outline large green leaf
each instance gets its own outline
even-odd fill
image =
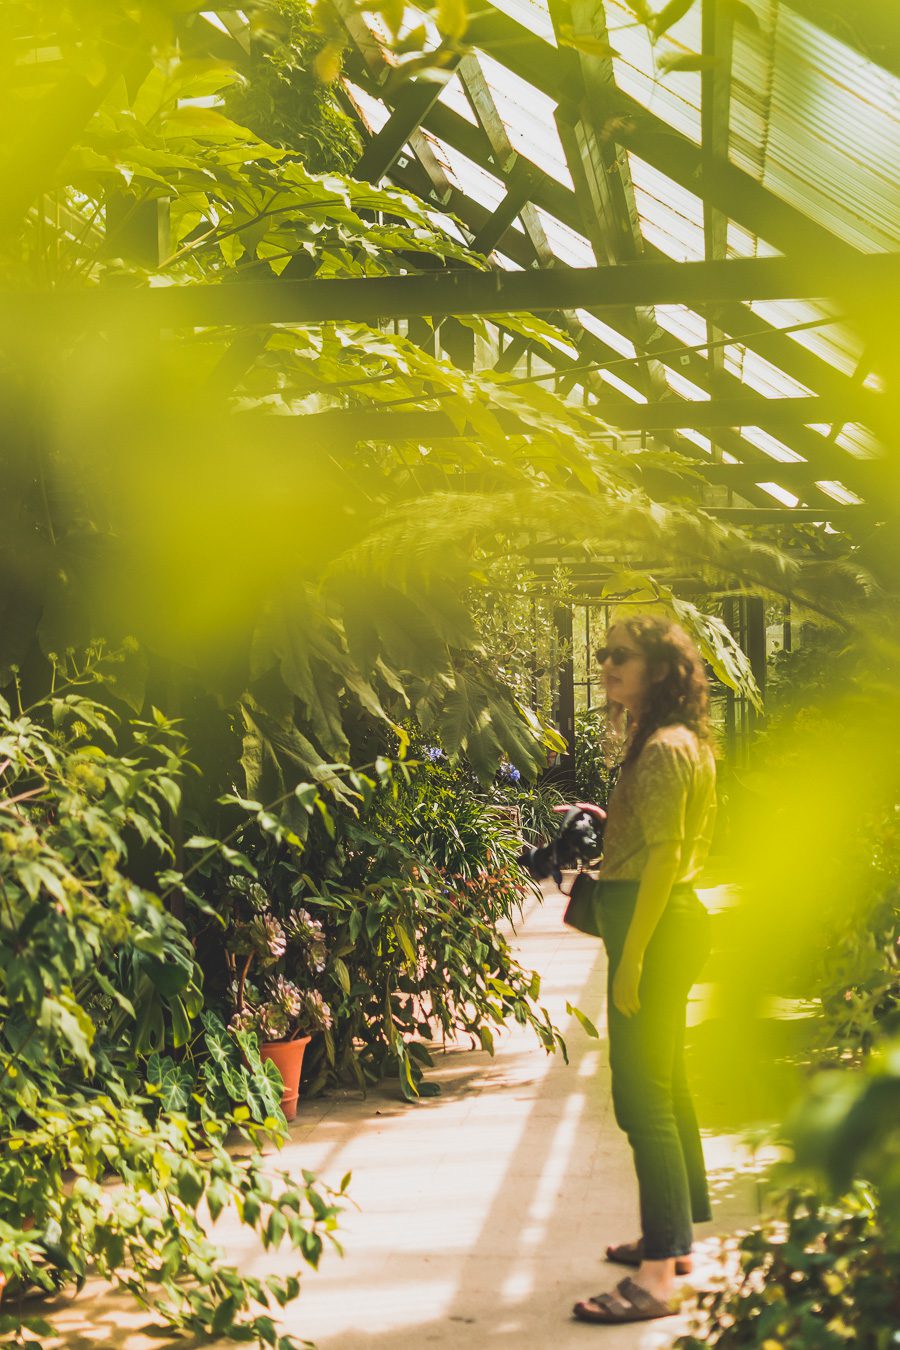
[[[159,1099],[164,1110],[181,1114],[187,1114],[194,1085],[193,1075],[187,1066],[176,1064],[172,1058],[154,1053],[148,1057],[146,1072],[148,1083],[157,1089]]]

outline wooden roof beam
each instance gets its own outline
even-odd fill
[[[704,186],[710,184],[728,161],[732,55],[733,49],[733,14],[720,0],[701,0],[702,55],[708,63],[701,72],[701,146]],[[713,204],[711,191],[705,189],[703,197],[704,256],[707,261],[727,258],[727,215]],[[725,368],[725,350],[721,343],[722,333],[708,311],[706,321],[710,391],[714,398],[723,392]],[[714,434],[712,441],[713,455],[719,458],[720,447]]]
[[[766,399],[762,397],[719,401],[670,400],[658,403],[635,403],[626,398],[608,396],[587,406],[590,414],[611,429],[622,431],[657,431],[691,427],[701,429],[750,425],[777,427],[798,421],[828,421],[835,407],[830,401],[817,398]],[[362,439],[438,439],[459,435],[457,423],[441,411],[374,410],[368,408],[361,410],[336,409],[302,416],[306,434],[319,434],[330,428],[339,438],[350,434]],[[496,414],[500,424],[511,434],[535,434],[534,429],[513,414],[501,410]],[[808,474],[819,471],[816,466],[806,461],[790,461],[789,467],[796,470],[801,464]],[[784,462],[765,456],[751,467],[755,470],[762,464],[780,468]],[[277,423],[290,426],[292,417],[278,417]],[[598,427],[598,434],[603,434],[607,427]],[[736,466],[721,465],[724,471]],[[864,465],[878,461],[858,461]]]
[[[717,306],[716,323],[738,343],[746,346],[816,393],[853,392],[853,379],[737,301]],[[425,123],[430,132],[487,168],[493,167],[485,158],[490,152],[480,131],[444,105],[436,104]],[[532,165],[534,202],[571,228],[581,231],[583,227],[581,210],[574,192]],[[706,388],[706,358],[684,349],[689,363],[679,372]],[[667,332],[661,332],[658,340],[649,345],[664,350],[678,347],[679,341]],[[645,242],[645,259],[665,262],[672,261],[655,246]],[[603,310],[597,307],[598,317],[603,317]]]
[[[786,253],[815,249],[835,261],[859,255],[857,251],[729,162],[712,181],[702,182],[702,149],[621,89],[614,88],[599,102],[594,114],[608,135],[695,195],[708,195],[713,204],[743,226]],[[525,27],[492,7],[472,15],[467,32],[467,39],[562,105],[571,121],[577,121],[577,103],[559,70],[556,54]]]
[[[561,43],[556,58],[563,80],[577,102],[578,114],[575,122],[557,112],[556,122],[580,208],[580,229],[590,240],[598,265],[635,261],[643,256],[644,244],[627,155],[605,134],[594,112],[616,86],[611,58],[585,54]],[[549,12],[558,37],[565,28],[603,41],[607,35],[605,8],[601,0],[550,0]],[[636,305],[628,315],[622,315],[622,328],[628,338],[644,351],[659,333],[652,305]],[[662,364],[649,357],[643,367],[642,393],[651,398],[667,398],[669,390]]]
[[[94,328],[132,318],[166,326],[247,323],[317,323],[329,321],[401,318],[435,313],[486,314],[663,303],[696,306],[742,299],[810,298],[838,290],[849,295],[862,293],[887,305],[900,301],[900,253],[859,255],[836,276],[829,261],[816,256],[745,258],[708,262],[639,262],[613,267],[534,269],[518,272],[442,269],[434,274],[190,284],[133,291],[92,289],[29,293],[27,306],[22,304],[23,296],[9,291],[0,294],[0,315],[6,323],[56,321]],[[875,412],[879,396],[860,389],[857,394]]]
[[[515,214],[519,216],[535,260],[542,267],[553,267],[556,262],[538,214],[532,202],[537,170],[524,158],[513,147],[477,58],[469,54],[459,65],[460,78],[468,100],[490,150],[495,164],[508,186],[507,197],[519,202],[520,208]],[[471,247],[488,253],[477,235]],[[503,211],[506,203],[501,203],[497,211]],[[520,192],[520,185],[527,188],[527,192]]]
[[[361,181],[377,183],[385,176],[413,134],[420,126],[432,107],[438,100],[448,79],[452,77],[459,59],[455,56],[446,69],[446,76],[443,80],[434,78],[412,80],[403,87],[388,121],[368,143],[353,170],[354,177]]]

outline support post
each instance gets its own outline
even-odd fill
[[[574,772],[575,736],[574,662],[572,653],[573,619],[571,606],[558,606],[554,612],[554,623],[560,648],[566,653],[565,659],[558,666],[557,712],[557,727],[567,744],[567,751],[561,762],[561,766],[570,773]]]
[[[750,596],[746,600],[746,651],[756,683],[764,701],[766,690],[766,626],[765,603],[762,598]],[[764,715],[751,710],[750,721],[750,729],[760,725],[764,720]]]
[[[727,762],[734,762],[737,739],[736,716],[736,697],[732,687],[726,687],[725,714],[725,743]],[[724,621],[733,635],[738,637],[737,611],[739,602],[733,598],[726,598],[723,603]]]
[[[121,258],[154,269],[169,252],[169,199],[158,199],[145,202],[138,202],[120,193],[110,193],[106,202],[106,236],[105,251],[107,256]]]

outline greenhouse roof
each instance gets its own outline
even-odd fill
[[[390,181],[423,197],[445,229],[491,265],[422,271],[420,255],[405,275],[306,280],[296,272],[239,286],[199,285],[49,296],[55,319],[84,305],[133,308],[169,324],[314,323],[343,318],[385,322],[430,319],[407,330],[463,366],[477,364],[553,387],[597,415],[597,436],[615,437],[637,466],[646,447],[676,450],[696,470],[686,478],[664,455],[646,457],[645,484],[660,499],[693,495],[708,510],[762,523],[820,521],[852,528],[899,517],[894,436],[897,384],[885,362],[885,333],[900,300],[900,57],[893,0],[871,0],[850,14],[839,0],[671,0],[652,15],[645,0],[501,0],[465,7],[463,0],[442,0],[465,26],[459,38],[442,37],[430,13],[407,6],[393,40],[375,0],[332,0],[347,37],[342,88],[366,135],[355,176],[366,182]],[[441,411],[369,412],[356,433],[359,439],[450,437],[458,430]],[[211,43],[247,55],[251,30],[242,10],[213,8],[199,21]],[[344,412],[318,418],[320,435],[344,434],[361,414]],[[558,339],[510,320],[530,310],[552,320]],[[480,316],[491,341],[479,344],[473,330],[441,315]]]
[[[872,4],[858,17],[833,0],[742,0],[735,4],[698,0],[656,38],[625,0],[503,0],[471,12],[463,43],[444,43],[434,67],[406,80],[380,15],[338,2],[352,44],[345,62],[347,92],[369,137],[357,174],[409,187],[455,218],[466,241],[504,271],[779,258],[817,260],[836,285],[759,297],[750,286],[738,300],[711,290],[708,303],[581,304],[553,315],[573,346],[540,358],[588,400],[653,407],[612,424],[641,430],[708,465],[710,481],[739,489],[742,503],[778,509],[779,518],[834,519],[875,500],[888,424],[879,407],[881,384],[838,283],[863,255],[900,252],[900,84],[895,27],[887,5]],[[514,338],[499,367],[521,358],[525,343]],[[724,423],[725,417],[747,417],[765,400],[755,423]],[[441,37],[426,18],[433,48]]]

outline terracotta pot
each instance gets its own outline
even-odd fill
[[[280,1072],[284,1085],[281,1106],[287,1120],[292,1120],[296,1117],[299,1092],[299,1083],[304,1052],[311,1039],[310,1035],[290,1041],[261,1043],[260,1048],[261,1059],[273,1062]]]

